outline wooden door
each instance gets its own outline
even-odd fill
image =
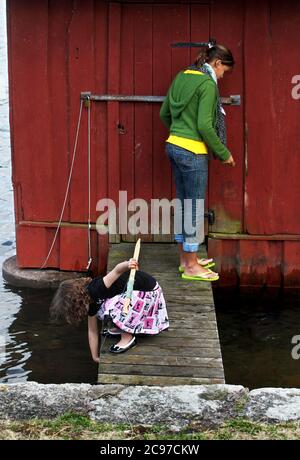
[[[166,3],[126,3],[118,4],[111,2],[109,9],[108,90],[109,94],[165,96],[172,80],[179,71],[191,63],[197,53],[197,49],[183,48],[172,48],[171,44],[175,42],[206,41],[209,35],[210,6],[206,4],[184,2]],[[153,198],[166,198],[171,199],[175,192],[169,161],[165,153],[165,140],[168,134],[159,118],[160,103],[108,102],[108,151],[109,173],[109,196],[117,200],[118,190],[128,190],[128,200],[135,198],[143,198],[149,202]],[[172,234],[161,237],[143,236],[143,241],[172,241]],[[131,240],[130,236],[124,234],[122,239]]]

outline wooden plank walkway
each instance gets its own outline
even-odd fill
[[[191,282],[182,280],[178,272],[178,262],[177,245],[172,243],[144,243],[141,247],[139,262],[140,269],[145,271],[154,276],[162,287],[166,301],[170,324],[170,328],[155,337],[138,336],[138,346],[122,354],[113,354],[108,351],[110,345],[117,341],[113,338],[107,338],[101,352],[98,376],[98,383],[103,384],[114,383],[140,385],[167,385],[224,383],[225,381],[211,283],[205,282]],[[111,270],[118,262],[131,258],[134,250],[134,243],[113,244],[109,252],[108,270]],[[207,256],[204,248],[200,251],[201,257]]]

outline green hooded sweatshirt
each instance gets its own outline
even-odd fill
[[[214,81],[207,74],[201,73],[185,73],[182,71],[174,79],[160,110],[160,117],[163,122],[169,129],[171,134],[181,137],[205,142],[207,146],[220,160],[224,161],[229,158],[230,152],[220,140],[215,130],[217,103],[217,87]]]

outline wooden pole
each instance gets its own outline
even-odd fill
[[[136,271],[136,269],[131,269],[130,272],[129,279],[127,285],[126,297],[124,302],[123,313],[128,314],[130,302],[131,300],[134,283]],[[134,251],[133,258],[134,259],[138,262],[139,255],[140,251],[141,240],[140,237],[136,243]]]

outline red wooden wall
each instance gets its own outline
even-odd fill
[[[300,103],[291,96],[292,86],[291,81],[293,76],[299,74],[299,62],[300,52],[297,42],[298,27],[300,15],[300,4],[296,1],[290,0],[286,2],[269,1],[257,2],[247,2],[244,19],[244,105],[245,131],[243,197],[243,235],[226,235],[214,234],[209,243],[209,252],[217,256],[218,268],[222,274],[220,285],[260,286],[293,288],[300,287],[300,216],[299,211],[300,189],[299,180],[300,158],[298,153],[300,140],[300,131],[298,125],[300,110]]]
[[[217,256],[218,268],[222,274],[220,285],[229,285],[281,287],[289,288],[300,287],[300,216],[299,212],[300,192],[299,180],[300,162],[299,150],[300,140],[299,122],[300,118],[300,103],[291,96],[293,86],[291,82],[293,75],[299,75],[299,61],[300,51],[297,39],[300,16],[300,5],[298,1],[290,0],[285,2],[271,1],[248,1],[244,13],[243,51],[244,57],[244,124],[245,132],[243,164],[238,166],[234,174],[242,167],[243,235],[213,234],[209,244],[209,253]],[[229,125],[230,139],[235,135],[234,125]],[[233,151],[234,155],[240,164],[240,151]],[[241,183],[235,176],[234,185]],[[226,192],[231,189],[227,183]],[[219,202],[224,203],[220,196]]]
[[[41,267],[49,250],[61,210],[72,156],[81,92],[90,91],[94,94],[164,95],[172,79],[180,69],[192,62],[197,51],[184,48],[171,48],[170,44],[177,41],[205,41],[211,35],[232,50],[237,63],[233,73],[219,83],[222,96],[241,94],[242,106],[226,106],[228,130],[228,143],[236,161],[236,167],[230,170],[215,160],[210,163],[208,207],[215,211],[216,221],[210,228],[209,251],[217,260],[223,284],[253,284],[296,285],[300,272],[298,259],[300,226],[298,208],[300,189],[298,185],[300,131],[298,127],[300,102],[291,98],[291,77],[300,73],[298,67],[297,27],[300,17],[300,7],[297,1],[287,0],[283,5],[276,1],[151,1],[49,0],[9,0],[8,5],[8,36],[13,175],[17,229],[17,256],[20,267]],[[118,199],[119,190],[128,190],[128,198],[171,198],[175,192],[169,163],[164,152],[164,143],[167,133],[159,119],[159,103],[94,102],[92,106],[92,222],[97,220],[96,202],[103,197]],[[87,115],[84,109],[77,154],[69,197],[58,239],[47,266],[68,270],[84,270],[87,262],[87,210],[88,206],[87,133]],[[99,236],[93,229],[92,242],[94,270],[104,270],[109,238]]]

